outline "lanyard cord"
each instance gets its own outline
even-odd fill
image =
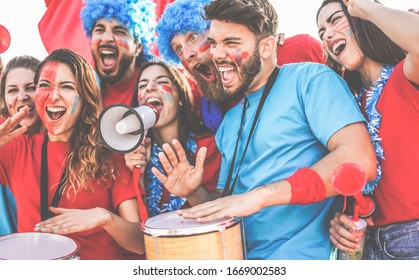
[[[47,156],[48,136],[49,135],[45,134],[43,143],[42,147],[41,162],[41,176],[40,183],[41,191],[40,189],[41,195],[41,221],[51,218],[55,215],[49,210],[48,201],[48,189],[49,191],[48,182],[48,160]],[[65,180],[67,172],[67,168],[65,168],[62,175],[56,191],[50,206],[55,207],[59,204],[65,185]]]
[[[231,185],[231,182],[234,166],[235,161],[237,153],[238,145],[241,133],[243,128],[245,112],[246,112],[248,100],[246,96],[243,108],[242,115],[234,152],[229,171],[224,190],[223,191],[223,197],[232,194],[237,181],[241,166],[246,152],[258,119],[262,108],[269,93],[274,83],[279,72],[279,68],[277,65],[269,77],[269,78],[263,92],[260,100],[258,106],[249,134],[246,145],[241,158],[233,183]]]

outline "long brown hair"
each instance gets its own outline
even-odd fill
[[[387,64],[396,65],[406,57],[405,51],[396,44],[379,28],[371,22],[356,17],[352,17],[349,13],[347,7],[342,0],[324,0],[317,11],[316,18],[316,22],[322,8],[328,4],[336,2],[341,4],[342,10],[347,18],[351,29],[354,35],[356,41],[360,49],[364,54],[366,56],[373,60],[382,64]],[[345,71],[339,64],[328,57],[326,64],[340,74],[344,73],[344,77],[352,91],[355,92],[359,91],[363,86],[360,76],[356,71]],[[381,4],[381,2],[374,0],[374,2]]]
[[[82,190],[93,191],[92,186],[92,181],[95,180],[104,185],[110,180],[114,178],[112,173],[113,167],[111,160],[112,152],[101,143],[98,131],[97,124],[99,115],[102,110],[102,96],[95,75],[94,70],[86,60],[77,54],[67,49],[57,49],[47,56],[38,67],[35,76],[35,84],[37,84],[43,67],[49,62],[57,62],[67,65],[71,70],[76,79],[77,87],[82,106],[80,118],[76,124],[74,132],[69,141],[70,149],[66,166],[67,170],[67,184],[66,189],[68,197],[71,194],[75,195]]]

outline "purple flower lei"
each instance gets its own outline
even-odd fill
[[[395,66],[391,65],[384,65],[381,70],[381,75],[375,83],[367,90],[365,87],[360,90],[356,98],[358,105],[362,107],[361,103],[364,92],[366,92],[366,101],[365,110],[367,117],[367,128],[376,153],[377,158],[384,160],[384,151],[381,145],[381,139],[378,135],[381,121],[381,114],[377,110],[376,106],[387,81],[391,75],[393,70]],[[381,165],[377,159],[377,176],[373,182],[367,182],[363,190],[363,194],[372,194],[374,189],[378,184],[382,176]]]

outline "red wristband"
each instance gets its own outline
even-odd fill
[[[304,205],[313,203],[321,201],[326,198],[326,188],[324,183],[322,179],[317,172],[307,167],[298,169],[295,173],[286,179],[291,185],[291,197],[290,204],[299,204]]]

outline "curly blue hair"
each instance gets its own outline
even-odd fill
[[[145,53],[149,53],[150,49],[150,45],[155,35],[156,17],[156,4],[151,0],[84,0],[85,5],[82,7],[80,15],[85,30],[88,37],[91,37],[92,31],[96,22],[100,19],[105,18],[109,20],[116,19],[121,24],[125,25],[130,33],[138,43],[142,43]]]
[[[171,41],[176,34],[184,34],[190,31],[195,31],[201,34],[205,32],[209,28],[210,22],[204,19],[200,14],[204,14],[204,7],[212,1],[210,0],[177,0],[167,5],[156,27],[156,31],[158,35],[157,40],[157,46],[159,52],[167,62],[177,65],[181,64],[176,54],[171,47]]]

